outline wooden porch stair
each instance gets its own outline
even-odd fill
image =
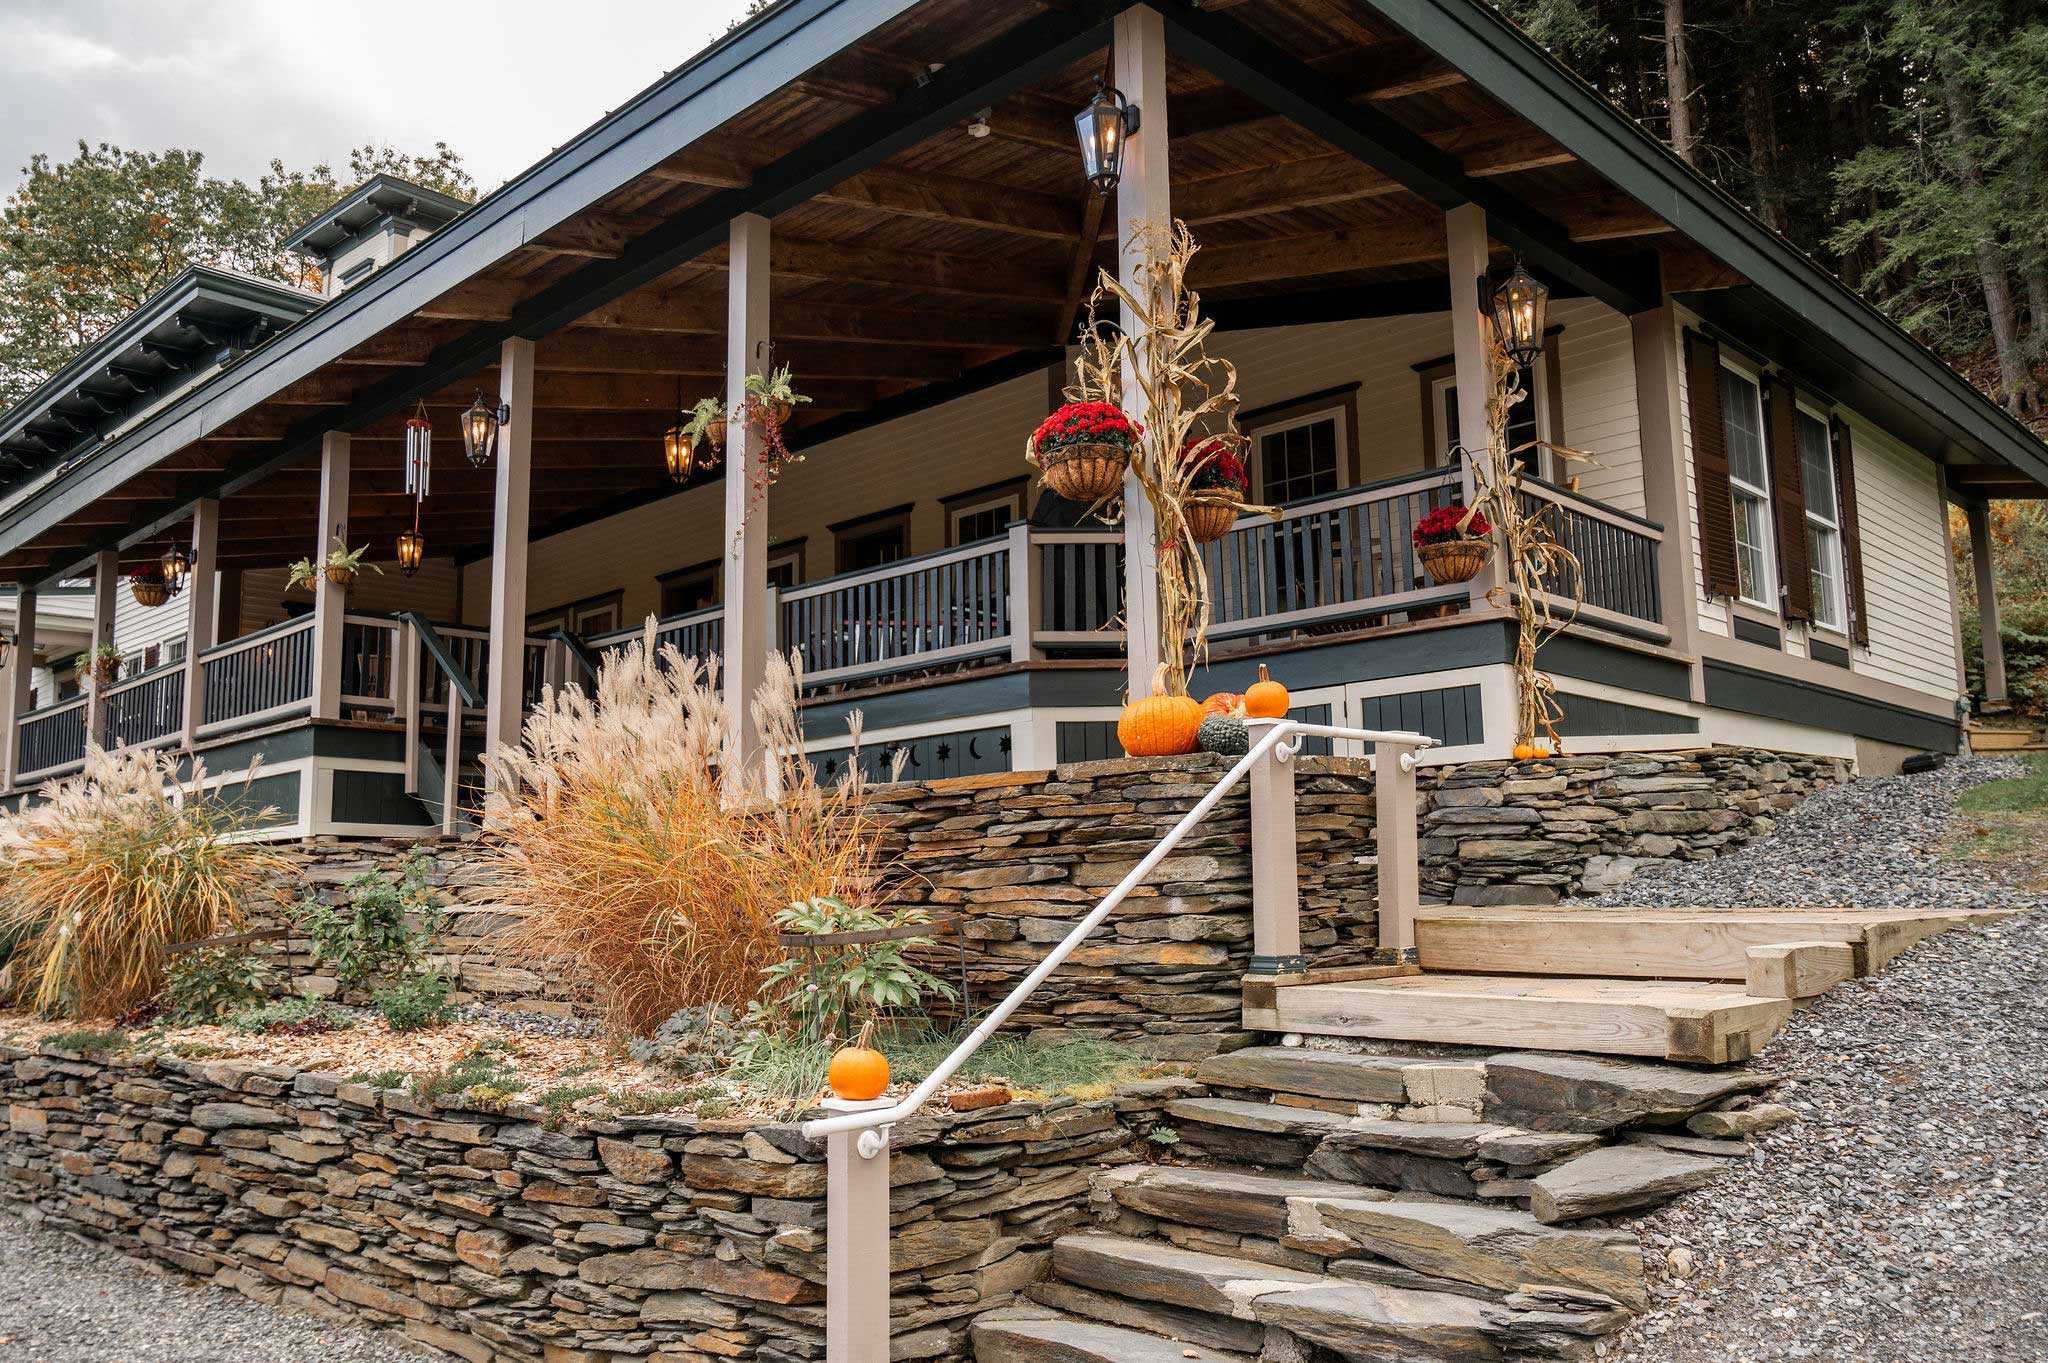
[[[1738,1063],[1761,1051],[1798,1005],[1846,979],[1874,974],[1911,945],[1951,928],[1995,919],[2013,911],[1549,908],[1425,909],[1416,919],[1419,964],[1324,971],[1278,981],[1246,981],[1244,1024],[1261,1031],[1413,1042],[1576,1051],[1711,1064]]]

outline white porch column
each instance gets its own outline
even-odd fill
[[[206,498],[194,505],[190,550],[193,561],[187,584],[188,616],[187,641],[184,668],[184,716],[181,741],[188,749],[194,744],[205,716],[204,673],[201,660],[203,652],[217,643],[216,598],[218,535],[220,505],[217,499]]]
[[[1477,205],[1465,204],[1446,212],[1446,224],[1454,358],[1460,443],[1472,453],[1463,466],[1460,483],[1461,501],[1469,507],[1481,489],[1471,470],[1473,461],[1486,461],[1490,435],[1486,408],[1490,387],[1488,299],[1483,296],[1483,281],[1490,264],[1486,217]],[[1483,601],[1488,591],[1503,579],[1498,554],[1470,581],[1470,598],[1475,604]]]
[[[745,378],[750,373],[767,373],[770,353],[770,223],[765,217],[746,213],[730,223],[727,346],[728,463],[725,477],[724,682],[728,729],[725,746],[725,768],[728,773],[746,772],[759,758],[761,744],[751,714],[752,699],[763,678],[767,653],[775,646],[767,580],[768,507],[765,495],[755,498],[752,473],[765,454],[762,436],[744,420]]]
[[[1985,703],[2002,705],[2009,700],[2003,655],[1999,612],[1988,522],[1988,507],[1982,502],[1968,504],[1965,509],[1970,534],[1982,647]]]
[[[1164,20],[1157,11],[1141,5],[1121,12],[1113,22],[1116,85],[1140,114],[1139,131],[1128,140],[1116,204],[1121,279],[1135,291],[1135,268],[1146,260],[1141,237],[1146,227],[1161,235],[1172,227],[1168,153],[1169,135]],[[1125,601],[1129,690],[1133,696],[1146,694],[1161,656],[1161,617],[1158,582],[1156,517],[1134,473],[1125,477]],[[1134,385],[1127,385],[1124,405],[1130,416],[1152,430],[1152,415]],[[1122,319],[1127,334],[1137,341],[1144,335],[1140,320],[1127,316]]]
[[[100,647],[114,643],[117,602],[120,583],[119,558],[117,551],[104,550],[96,554],[94,564],[94,609],[91,642],[88,649],[89,659]],[[103,742],[105,709],[104,688],[89,677],[82,679],[83,688],[88,696],[87,743],[96,744]]]
[[[524,656],[527,610],[527,577],[534,380],[534,342],[517,336],[502,342],[499,365],[501,405],[509,409],[497,437],[491,592],[489,619],[489,673],[486,684],[486,750],[518,745],[524,722]]]
[[[19,767],[19,721],[32,707],[32,680],[36,639],[37,592],[24,584],[16,595],[16,622],[13,638],[8,651],[4,684],[4,695],[0,695],[0,745],[0,786],[12,787]]]
[[[338,543],[347,543],[351,456],[351,436],[348,432],[330,431],[323,435],[320,466],[318,535],[312,558],[315,569],[315,591],[312,666],[311,715],[317,719],[337,719],[341,714],[342,662],[346,589],[330,582],[323,569],[327,555]]]

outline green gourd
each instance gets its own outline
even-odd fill
[[[1240,756],[1248,752],[1250,745],[1249,730],[1245,720],[1220,716],[1210,716],[1202,720],[1197,733],[1197,745],[1203,751],[1229,756]]]

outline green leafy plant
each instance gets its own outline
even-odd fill
[[[324,570],[331,573],[357,574],[365,568],[382,576],[382,570],[377,564],[364,561],[369,548],[368,544],[352,551],[340,537],[336,535],[333,546],[320,565],[316,565],[311,558],[303,558],[290,565],[286,586],[287,590],[303,586],[312,587]]]
[[[414,1077],[408,1072],[397,1068],[373,1071],[358,1071],[348,1076],[345,1082],[381,1089],[399,1089],[408,1087]]]
[[[445,1068],[414,1075],[412,1087],[413,1095],[424,1102],[461,1093],[474,1096],[477,1090],[485,1090],[487,1100],[501,1095],[507,1099],[527,1087],[512,1063],[512,1050],[509,1043],[499,1038],[486,1038],[466,1047]]]
[[[296,915],[297,925],[311,937],[318,965],[333,974],[344,990],[363,989],[425,973],[427,955],[442,925],[438,898],[424,882],[424,867],[417,859],[406,862],[396,883],[374,872],[358,875],[344,886],[348,903],[338,908],[310,899],[301,902]]]
[[[112,644],[102,644],[77,656],[74,663],[76,670],[82,674],[105,675],[109,680],[117,676],[124,658],[121,650]]]
[[[779,1031],[792,1020],[811,1040],[851,1036],[860,1022],[888,1012],[915,1007],[927,994],[955,1000],[958,991],[910,960],[910,949],[931,944],[931,937],[919,935],[899,939],[846,945],[830,945],[794,951],[764,969],[761,992],[750,1008],[749,1022],[768,1031]],[[882,931],[928,922],[930,916],[913,906],[887,910],[851,905],[835,894],[793,902],[774,920],[783,934],[821,936]]]
[[[693,448],[703,440],[712,424],[727,420],[727,407],[722,398],[715,396],[708,396],[698,400],[691,410],[683,428],[683,435],[688,444]]]
[[[186,1060],[198,1060],[222,1058],[237,1054],[232,1048],[203,1042],[189,1041],[173,1042],[164,1048],[166,1052]]]
[[[707,1083],[673,1090],[647,1089],[622,1091],[615,1095],[612,1104],[620,1113],[632,1115],[648,1115],[687,1109],[705,1117],[719,1117],[731,1111],[733,1106],[731,1099],[722,1089]]]
[[[263,998],[266,973],[262,962],[245,944],[196,948],[174,956],[166,970],[166,984],[162,1000],[167,1018],[176,1026],[208,1025]]]
[[[43,1044],[52,1048],[83,1055],[89,1055],[126,1049],[132,1042],[128,1034],[117,1030],[76,1030],[52,1034],[44,1038]]]
[[[550,1129],[557,1129],[565,1123],[575,1104],[605,1092],[603,1086],[594,1084],[561,1084],[549,1088],[536,1095],[538,1103],[547,1113],[542,1125]]]
[[[232,1031],[252,1035],[313,1035],[336,1030],[346,1030],[353,1025],[353,1019],[324,1001],[305,997],[294,997],[244,1008],[228,1016],[222,1024]]]
[[[792,406],[811,402],[810,398],[794,389],[792,368],[785,364],[764,375],[757,373],[748,374],[744,381],[744,391],[750,400],[763,404],[788,404]]]
[[[393,1031],[406,1032],[423,1029],[446,1021],[452,1010],[450,982],[438,972],[423,970],[402,976],[374,994],[373,1003]]]

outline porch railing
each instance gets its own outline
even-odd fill
[[[22,785],[57,774],[82,764],[86,749],[89,697],[81,696],[22,716],[19,727],[16,783]]]
[[[1607,622],[1630,627],[1662,624],[1658,561],[1662,548],[1663,528],[1657,523],[1636,517],[1554,484],[1531,480],[1524,482],[1523,505],[1525,515],[1549,506],[1556,541],[1577,556],[1583,572],[1583,601],[1579,616],[1591,623]]]
[[[724,653],[723,609],[717,605],[661,619],[657,625],[656,646],[674,646],[682,656],[702,659]],[[592,636],[584,641],[594,652],[603,653],[640,638],[644,628],[635,626]]]
[[[295,714],[310,707],[313,682],[313,619],[311,615],[289,620],[204,651],[201,656],[203,679],[204,719],[199,733],[204,735]]]
[[[909,663],[922,667],[1010,653],[1013,624],[1012,565],[1017,536],[1008,536],[837,577],[781,593],[776,616],[778,647],[801,651],[807,681],[823,684],[901,670]]]
[[[102,697],[101,746],[111,749],[123,746],[145,746],[181,738],[184,721],[185,666],[182,661],[153,669],[109,688]]]

